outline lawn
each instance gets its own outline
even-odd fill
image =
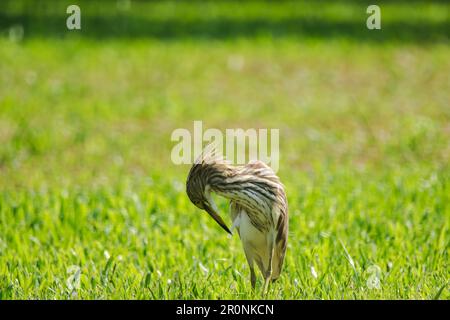
[[[276,128],[280,130],[280,177],[285,185],[290,209],[289,242],[284,270],[265,298],[276,299],[450,299],[449,264],[450,214],[450,48],[448,43],[449,5],[442,1],[381,1],[382,30],[370,31],[365,27],[367,1],[250,1],[243,3],[236,1],[114,1],[78,1],[82,11],[82,31],[68,31],[65,27],[67,1],[2,1],[0,5],[0,299],[261,299],[262,278],[252,293],[247,263],[237,234],[229,237],[206,213],[192,206],[184,191],[189,165],[176,166],[171,160],[171,132],[178,128],[193,129],[193,120],[202,120],[205,128]],[[226,201],[217,199],[223,217],[231,225]]]

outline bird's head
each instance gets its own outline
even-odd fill
[[[208,171],[207,164],[203,163],[194,163],[189,173],[186,184],[186,191],[189,198],[192,203],[197,207],[205,211],[226,231],[231,235],[231,232],[223,220],[218,213],[217,207],[214,201],[211,196],[210,186],[207,181],[207,177]]]

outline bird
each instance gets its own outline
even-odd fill
[[[186,185],[186,192],[191,202],[197,207],[205,211],[227,232],[232,236],[232,230],[236,229],[241,240],[246,259],[250,269],[250,280],[253,290],[256,285],[255,263],[261,272],[264,279],[263,293],[267,292],[269,283],[278,279],[281,273],[287,247],[288,233],[288,205],[284,186],[273,170],[263,162],[258,160],[251,161],[244,165],[234,165],[211,152],[204,151],[193,164],[188,174]],[[230,230],[219,214],[219,211],[212,197],[212,192],[229,200],[230,215],[233,222]]]

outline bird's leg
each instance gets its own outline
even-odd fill
[[[265,273],[264,278],[265,276],[265,280],[263,290],[263,294],[266,294],[270,280],[272,276],[272,264],[274,252],[274,240],[273,242],[271,238],[269,245],[269,263],[268,268]]]
[[[256,276],[253,266],[253,264],[250,268],[250,277],[252,289],[254,290],[256,285]]]

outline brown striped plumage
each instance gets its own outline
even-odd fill
[[[203,156],[195,162],[190,171],[187,180],[187,194],[193,204],[209,213],[222,228],[231,234],[230,230],[219,215],[215,204],[211,197],[211,191],[230,200],[230,212],[233,223],[233,228],[237,229],[250,267],[252,288],[255,287],[256,279],[253,264],[255,262],[265,278],[264,291],[266,291],[269,281],[277,279],[281,272],[287,245],[288,227],[288,208],[284,188],[279,179],[270,167],[260,161],[254,161],[244,166],[233,166],[221,159],[212,157],[209,155]]]

